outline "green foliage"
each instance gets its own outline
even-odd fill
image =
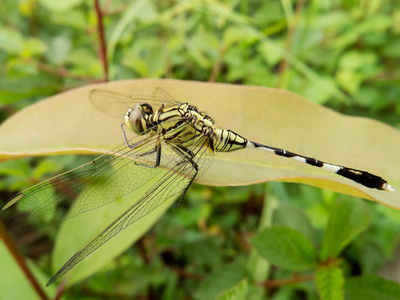
[[[178,208],[172,207],[147,234],[142,234],[160,215],[153,218],[137,232],[120,236],[121,243],[111,244],[74,274],[64,292],[64,299],[119,298],[194,299],[261,299],[285,300],[316,299],[399,299],[400,285],[372,274],[377,273],[392,259],[397,259],[395,252],[400,243],[400,213],[388,207],[309,186],[279,182],[265,189],[264,185],[214,188],[194,185]],[[400,5],[390,0],[297,1],[275,0],[265,1],[169,0],[100,1],[103,15],[110,80],[154,77],[268,86],[286,89],[345,114],[373,118],[400,129],[400,37]],[[96,16],[92,0],[32,0],[0,1],[0,118],[1,122],[17,111],[40,99],[76,87],[104,80]],[[82,242],[77,240],[107,223],[102,217],[116,212],[106,210],[93,212],[93,217],[62,224],[61,229],[47,228],[22,236],[22,251],[36,259],[29,267],[42,287],[56,268],[65,262]],[[86,161],[91,158],[57,156],[6,161],[0,164],[0,199],[6,199],[21,190]],[[0,299],[35,299],[39,298],[2,242],[0,246]],[[20,133],[11,138],[18,139],[34,125],[22,119]],[[48,250],[48,240],[42,239],[44,232],[56,241],[54,253]],[[316,124],[306,130],[310,138],[318,140]],[[367,160],[360,145],[361,150],[354,155],[354,163]],[[60,118],[74,118],[77,114],[52,116],[56,127]],[[51,286],[44,291],[54,297],[57,286]],[[274,130],[273,135],[287,137],[289,132]],[[238,122],[246,117],[238,115],[231,122]],[[349,153],[348,144],[343,143],[343,153]],[[355,136],[351,139],[356,143],[364,137]],[[101,140],[105,132],[100,132],[95,138]],[[42,130],[52,130],[53,126],[45,126]],[[68,124],[72,127],[79,123],[72,121]],[[284,114],[277,116],[284,123]],[[259,113],[266,116],[268,108]],[[261,131],[270,132],[266,125]],[[35,240],[27,245],[24,240]]]
[[[247,299],[247,297],[248,285],[247,280],[242,280],[241,282],[229,290],[226,291],[222,294],[218,296],[217,300],[238,300]]]
[[[314,230],[310,220],[306,213],[298,207],[292,205],[286,204],[282,204],[274,211],[273,220],[274,225],[279,226],[285,226],[301,233],[307,239],[312,242],[314,241]]]
[[[238,294],[245,294],[247,286],[246,281],[242,279],[246,278],[246,271],[239,261],[230,264],[225,266],[215,271],[207,277],[207,278],[200,286],[195,295],[197,299],[236,299],[238,298],[233,298],[235,293]]]
[[[322,260],[336,258],[338,255],[355,237],[366,229],[369,223],[369,218],[367,208],[359,199],[352,201],[342,201],[338,203],[333,207],[328,223],[322,249]]]
[[[393,300],[398,299],[400,292],[400,285],[374,275],[366,275],[358,277],[352,278],[345,282],[345,288],[344,286],[346,300],[354,300],[358,299],[373,300],[378,300],[382,299]]]
[[[273,264],[275,264],[281,267],[296,271],[301,271],[310,269],[315,267],[315,250],[311,242],[304,237],[303,235],[296,231],[287,227],[272,227],[264,230],[255,236],[253,240],[253,244],[263,257],[270,261]]]
[[[2,272],[0,272],[0,288],[2,292],[0,296],[0,299],[40,299],[32,287],[21,269],[8,249],[6,248],[4,243],[0,243],[0,259],[2,266]],[[44,272],[38,268],[35,264],[28,260],[28,266],[41,285],[45,285],[48,279]],[[49,296],[54,297],[56,292],[56,287],[50,287],[45,293]]]
[[[343,290],[342,290],[344,282],[343,271],[339,268],[330,266],[326,267],[324,266],[317,269],[316,276],[316,282],[319,292],[321,299],[326,300],[340,300],[344,299],[343,296]]]

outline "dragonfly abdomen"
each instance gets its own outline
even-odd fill
[[[312,166],[321,168],[323,169],[354,181],[369,188],[374,188],[379,190],[383,190],[394,191],[394,189],[389,185],[387,181],[380,177],[365,171],[359,170],[354,169],[339,165],[324,162],[311,157],[308,157],[279,148],[268,146],[254,142],[248,141],[247,146],[249,148],[255,148],[261,150],[267,151],[275,154],[279,156],[290,158],[307,164]]]
[[[247,145],[248,140],[236,133],[228,129],[215,129],[214,140],[214,147],[215,147],[214,151],[219,152],[229,152],[242,149],[246,147]]]

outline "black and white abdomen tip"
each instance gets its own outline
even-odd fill
[[[394,191],[394,189],[389,185],[387,181],[380,177],[365,171],[358,170],[349,168],[343,166],[332,164],[321,161],[314,158],[303,156],[283,149],[272,147],[249,141],[247,144],[247,148],[254,148],[267,151],[276,155],[294,159],[298,161],[306,163],[312,166],[318,167],[328,171],[339,175],[354,181],[366,187],[381,190]]]

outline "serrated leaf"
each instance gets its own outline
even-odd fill
[[[301,271],[315,267],[316,263],[316,256],[314,247],[308,239],[306,238],[299,232],[287,227],[272,227],[264,230],[255,236],[252,240],[254,247],[258,250],[261,255],[273,264],[292,270]]]
[[[341,269],[337,267],[324,267],[319,268],[316,273],[316,278],[315,278],[317,286],[321,299],[322,300],[343,300],[343,288],[344,280],[343,273]]]
[[[295,206],[287,204],[283,204],[278,207],[274,212],[273,217],[273,224],[276,226],[285,226],[297,231],[302,234],[311,241],[313,241],[314,236],[312,227],[311,222],[309,218],[303,210]]]
[[[206,300],[210,299],[214,299],[221,293],[230,289],[241,282],[242,280],[246,278],[247,274],[246,270],[238,260],[232,263],[223,267],[212,272],[200,286],[198,290],[196,291],[195,296],[196,299],[202,299]]]
[[[246,278],[239,283],[227,291],[224,292],[219,295],[218,294],[217,300],[243,300],[247,299],[248,287],[248,282]]]
[[[215,119],[218,126],[229,128],[251,140],[283,148],[330,162],[370,171],[387,179],[397,191],[389,192],[369,189],[351,181],[321,169],[309,166],[305,164],[252,149],[218,154],[209,170],[198,182],[204,184],[217,186],[228,185],[241,185],[273,180],[300,182],[380,202],[391,207],[400,208],[399,186],[400,180],[400,160],[396,158],[400,150],[400,134],[398,130],[372,120],[343,116],[285,91],[266,88],[192,82],[173,80],[127,80],[95,85],[90,85],[59,94],[31,106],[16,114],[0,126],[0,159],[4,160],[16,157],[72,153],[101,153],[112,149],[123,142],[120,126],[121,120],[110,117],[95,110],[90,104],[89,93],[93,88],[106,89],[133,94],[142,94],[151,95],[157,87],[161,87],[178,100],[187,101],[197,106]]]
[[[367,228],[369,224],[369,216],[367,208],[359,199],[354,199],[354,201],[339,201],[334,207],[330,215],[324,237],[323,246],[321,254],[323,260],[337,257],[343,249],[345,247],[359,234]]]
[[[374,275],[366,275],[362,276],[348,279],[344,285],[345,297],[346,300],[398,300],[400,293],[400,285],[396,283]]]

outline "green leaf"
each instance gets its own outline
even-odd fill
[[[296,290],[293,286],[284,286],[279,288],[271,299],[272,300],[286,300],[297,299]],[[265,298],[260,298],[263,299]]]
[[[287,204],[282,204],[274,211],[273,220],[273,224],[276,226],[285,226],[297,231],[301,233],[301,234],[312,242],[314,238],[314,234],[310,219],[303,210],[295,206]]]
[[[210,67],[214,62],[217,58],[219,45],[219,40],[217,36],[209,32],[205,32],[194,34],[191,38],[187,43],[187,47],[189,52],[197,63],[204,68]]]
[[[67,58],[69,54],[72,47],[71,40],[70,38],[62,35],[60,35],[51,40],[49,47],[51,47],[50,48],[48,52],[46,54],[47,59],[52,63],[57,65],[58,64],[62,64]]]
[[[65,0],[61,1],[45,0],[39,0],[40,4],[41,4],[48,9],[53,12],[61,12],[69,10],[81,4],[83,0]]]
[[[19,59],[13,60],[12,65],[19,69],[27,68],[27,73],[21,78],[10,78],[4,79],[0,81],[0,103],[8,104],[14,101],[29,97],[51,93],[54,93],[56,88],[55,87],[56,82],[55,78],[43,73],[37,74],[34,65],[30,65],[26,64],[26,59]]]
[[[28,176],[30,173],[30,166],[27,160],[25,159],[21,159],[19,160],[11,161],[7,161],[1,164],[0,167],[0,175],[5,175],[24,176]]]
[[[55,14],[52,15],[52,22],[58,24],[66,26],[75,28],[79,30],[83,30],[87,29],[88,24],[86,15],[84,11],[78,10],[68,10],[70,11],[65,11]]]
[[[146,6],[153,5],[147,0],[136,0],[130,4],[128,8],[127,8],[117,24],[115,26],[111,34],[107,48],[108,58],[110,60],[113,58],[114,52],[118,42],[123,32],[128,25],[132,25],[134,20],[140,17],[141,12],[146,10]]]
[[[4,51],[9,53],[18,54],[22,51],[24,42],[24,39],[20,32],[14,29],[6,28],[0,28],[0,49]]]
[[[377,14],[372,18],[365,18],[362,22],[358,22],[343,34],[341,34],[339,38],[335,39],[333,43],[333,48],[342,49],[346,48],[349,45],[353,44],[363,36],[366,35],[371,35],[371,33],[379,33],[383,32],[392,25],[392,21],[388,15],[381,14]]]
[[[242,282],[247,282],[245,279],[247,275],[247,271],[246,270],[239,261],[234,261],[236,262],[232,263],[212,272],[200,286],[199,288],[195,293],[195,298],[208,300],[209,299],[214,299],[220,294],[238,285]],[[239,288],[244,290],[244,287]]]
[[[30,187],[32,184],[31,177],[31,167],[27,159],[20,159],[12,161],[6,161],[0,165],[0,175],[5,175],[5,177],[1,180],[1,184],[0,188],[3,190],[8,190],[16,193],[21,190]]]
[[[137,19],[141,21],[142,22],[150,23],[153,22],[159,22],[159,13],[158,13],[156,5],[155,6],[154,1],[149,1],[141,10],[140,14],[137,15]]]
[[[65,62],[71,64],[80,68],[83,69],[90,67],[92,69],[94,69],[99,64],[97,60],[95,55],[90,51],[86,49],[82,48],[78,48],[80,49],[72,49],[69,54],[68,57],[65,58]]]
[[[338,83],[345,89],[350,93],[354,94],[358,92],[360,86],[363,80],[362,76],[359,73],[352,70],[340,70],[336,75]]]
[[[56,272],[60,268],[77,252],[82,248],[137,201],[164,173],[162,173],[134,192],[127,195],[105,206],[95,209],[63,222],[56,238],[52,259],[53,271]],[[172,197],[153,211],[127,228],[123,230],[93,253],[87,257],[81,262],[69,273],[65,276],[69,276],[67,284],[71,285],[84,279],[94,274],[100,270],[116,257],[122,253],[150,229],[173,203],[176,197]],[[121,174],[120,180],[124,180]]]
[[[243,279],[242,281],[230,289],[218,295],[217,300],[243,300],[247,299],[248,287],[248,283],[247,279]]]
[[[280,62],[283,56],[283,52],[274,44],[276,42],[267,39],[263,41],[262,41],[258,49],[264,60],[267,61],[270,66],[273,66]]]
[[[35,38],[30,38],[26,40],[25,39],[23,49],[21,53],[21,56],[27,58],[37,55],[39,55],[43,54],[47,51],[47,47],[46,44],[39,39]]]
[[[262,256],[271,262],[271,263],[287,269],[299,271],[307,270],[316,266],[316,257],[315,250],[311,242],[307,239],[299,232],[287,227],[272,227],[264,230],[253,238],[253,244]]]
[[[90,105],[89,94],[92,89],[107,89],[128,93],[151,95],[157,87],[161,87],[178,100],[188,101],[215,119],[218,126],[229,128],[251,140],[286,149],[327,161],[369,171],[382,176],[392,184],[396,192],[387,192],[369,189],[340,176],[296,161],[252,149],[227,153],[218,153],[209,171],[197,181],[202,184],[218,186],[225,185],[241,185],[274,180],[304,183],[377,201],[391,207],[400,208],[400,172],[400,162],[397,158],[400,148],[400,131],[372,120],[344,116],[310,102],[292,93],[276,89],[172,80],[127,80],[87,86],[56,95],[29,107],[10,118],[0,126],[0,156],[2,160],[25,156],[73,153],[103,153],[122,143],[123,139],[120,127],[121,119],[111,117],[98,111]],[[122,107],[121,116],[125,113],[126,107]]]
[[[136,71],[139,75],[141,77],[147,77],[149,73],[148,66],[148,65],[145,60],[139,57],[135,56],[133,57],[128,57],[127,59],[123,60],[123,65],[127,67],[129,67]]]
[[[347,300],[398,300],[400,293],[400,285],[396,283],[382,278],[374,275],[364,275],[364,276],[347,279],[345,285],[344,284],[345,298]]]
[[[342,270],[340,268],[331,266],[327,267],[323,266],[323,267],[318,268],[315,279],[320,296],[322,300],[343,300],[343,289],[344,279]]]
[[[386,255],[383,249],[373,242],[364,242],[360,248],[358,260],[361,267],[362,273],[371,273],[381,269],[385,262]],[[389,231],[383,230],[385,229],[380,229],[380,232],[385,232],[385,236],[388,238],[390,236]],[[383,240],[379,234],[375,236],[384,243],[385,243],[384,238]],[[397,239],[394,243],[395,243],[397,247],[398,241]],[[385,245],[390,244],[389,242]],[[398,212],[400,211],[395,211]]]
[[[0,238],[0,261],[1,265],[0,280],[0,300],[13,299],[40,299],[40,298],[15,260],[2,240]],[[28,261],[28,266],[36,279],[42,287],[44,287],[48,279],[34,264]],[[42,290],[48,295],[51,300],[55,297],[57,287],[53,286]]]
[[[334,207],[329,218],[327,228],[325,233],[321,255],[323,260],[337,257],[340,253],[354,238],[368,227],[369,223],[369,214],[366,206],[358,198],[351,201],[346,200],[338,202]]]
[[[320,76],[319,80],[311,81],[309,83],[305,90],[304,95],[309,99],[316,103],[321,104],[326,103],[333,95],[334,97],[334,91],[337,90],[337,87],[334,80],[332,78],[328,77],[324,77]],[[325,86],[323,87],[325,88],[321,88],[321,85]]]
[[[344,54],[341,58],[339,63],[339,67],[342,69],[364,69],[367,67],[377,64],[378,60],[378,58],[376,54],[372,52],[366,52],[352,51]]]
[[[224,31],[223,42],[224,47],[228,48],[232,46],[234,44],[240,42],[240,44],[247,44],[249,45],[253,43],[257,40],[257,37],[255,33],[251,30],[247,30],[247,28],[242,28],[235,26],[230,26]]]
[[[58,172],[61,171],[61,167],[55,161],[51,159],[47,159],[40,161],[40,163],[36,166],[32,175],[34,179],[41,179],[44,175],[49,174],[53,174],[58,171]]]
[[[400,58],[400,54],[398,50],[400,46],[400,37],[389,42],[383,49],[383,54],[388,57],[393,58]]]

